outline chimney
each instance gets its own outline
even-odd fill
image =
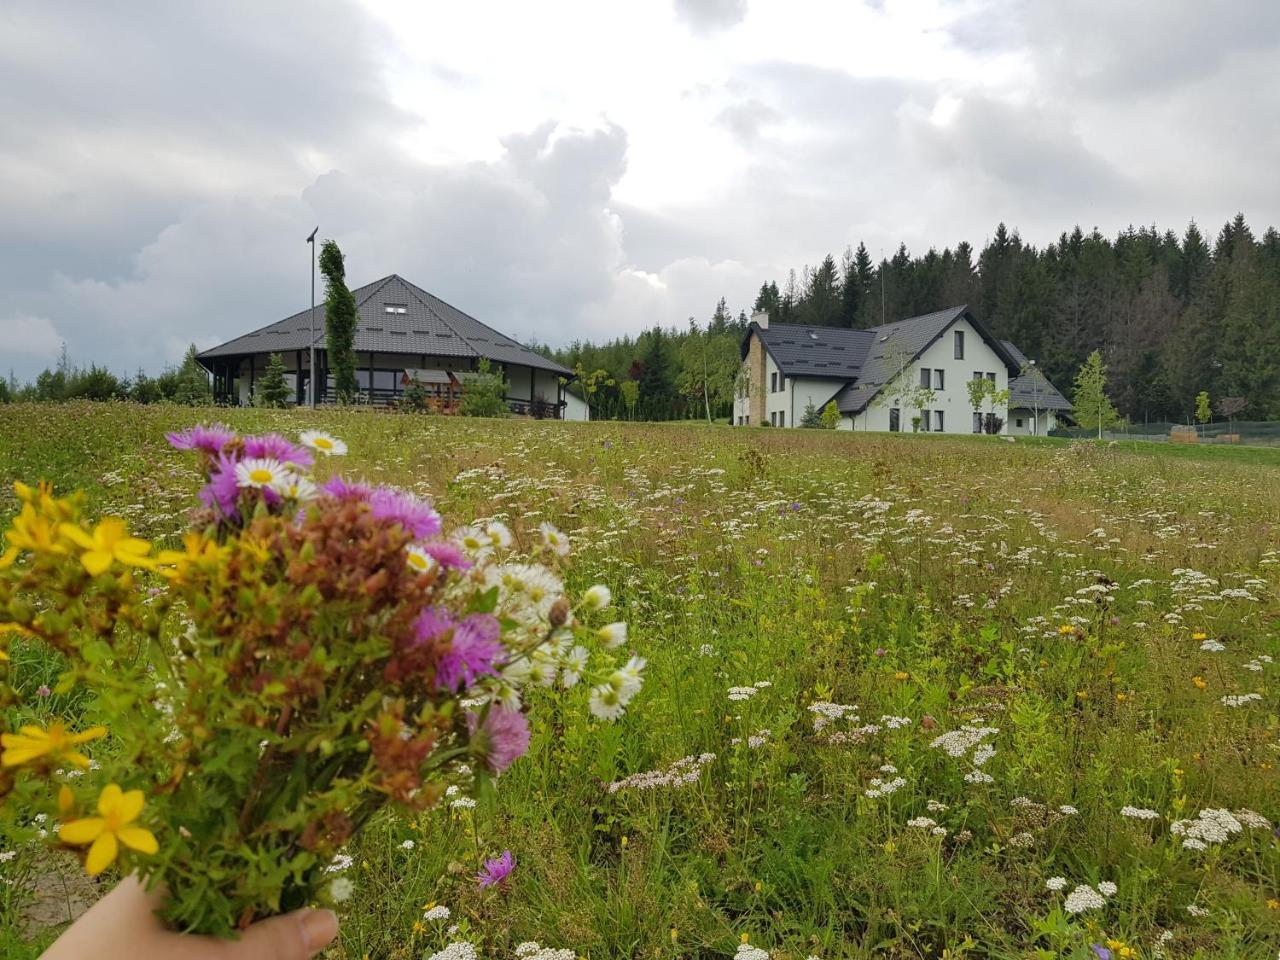
[[[751,321],[763,329],[767,329],[769,325],[769,316],[767,311],[755,311],[751,316]]]

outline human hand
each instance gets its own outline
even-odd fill
[[[338,920],[331,911],[304,909],[251,924],[236,941],[182,934],[167,930],[155,913],[164,899],[161,890],[146,891],[137,877],[129,876],[74,922],[42,956],[41,960],[80,960],[91,957],[103,960],[308,960],[337,936]]]

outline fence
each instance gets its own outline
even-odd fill
[[[1197,424],[1183,424],[1168,422],[1132,423],[1122,430],[1104,430],[1103,438],[1109,440],[1142,440],[1158,442],[1175,442],[1209,444],[1229,444],[1273,446],[1280,445],[1280,421],[1238,421]],[[1096,438],[1098,432],[1081,428],[1058,428],[1050,433],[1054,436],[1081,438]]]

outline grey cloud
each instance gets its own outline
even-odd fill
[[[697,33],[709,33],[729,28],[742,21],[747,13],[747,0],[673,0],[676,15]]]
[[[781,115],[777,111],[755,98],[742,102],[732,104],[724,109],[717,117],[717,121],[725,126],[740,140],[749,145],[756,141],[764,127],[781,119]]]

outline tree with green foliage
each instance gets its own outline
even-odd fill
[[[1212,414],[1209,395],[1207,391],[1202,391],[1197,394],[1195,402],[1195,419],[1202,426],[1208,422],[1211,418]]]
[[[488,358],[480,358],[476,370],[461,376],[463,384],[459,411],[463,416],[505,418],[512,414],[506,400],[508,385],[503,372],[493,370]]]
[[[333,372],[336,397],[339,403],[352,403],[358,394],[354,343],[358,317],[356,301],[346,285],[344,256],[334,240],[325,240],[319,259],[319,268],[326,281],[326,308],[325,313],[327,358],[329,367]]]
[[[287,407],[291,391],[285,377],[285,368],[282,357],[279,353],[273,353],[269,357],[264,375],[255,384],[254,405],[273,409]]]
[[[820,429],[822,426],[821,413],[811,399],[808,399],[798,426],[802,428],[813,429]]]
[[[834,400],[827,403],[823,408],[820,416],[821,426],[825,429],[830,429],[834,430],[838,427],[840,419],[840,412]]]
[[[0,378],[0,403],[9,403],[13,402],[14,397],[8,381]]]
[[[1105,428],[1122,424],[1123,420],[1112,404],[1106,393],[1107,371],[1099,351],[1094,349],[1075,376],[1073,398],[1073,414],[1077,422],[1086,429],[1096,428],[1099,440]]]
[[[636,380],[628,379],[622,382],[620,386],[620,391],[623,401],[626,406],[628,419],[634,419],[637,406],[640,395],[640,385]]]
[[[194,406],[210,404],[213,398],[209,374],[196,358],[197,350],[195,344],[190,344],[182,364],[176,372],[172,396],[173,401],[180,404]]]
[[[672,402],[674,394],[672,350],[667,333],[660,327],[656,326],[641,337],[648,340],[640,359],[639,389],[645,418],[651,420],[668,419],[671,415]]]

